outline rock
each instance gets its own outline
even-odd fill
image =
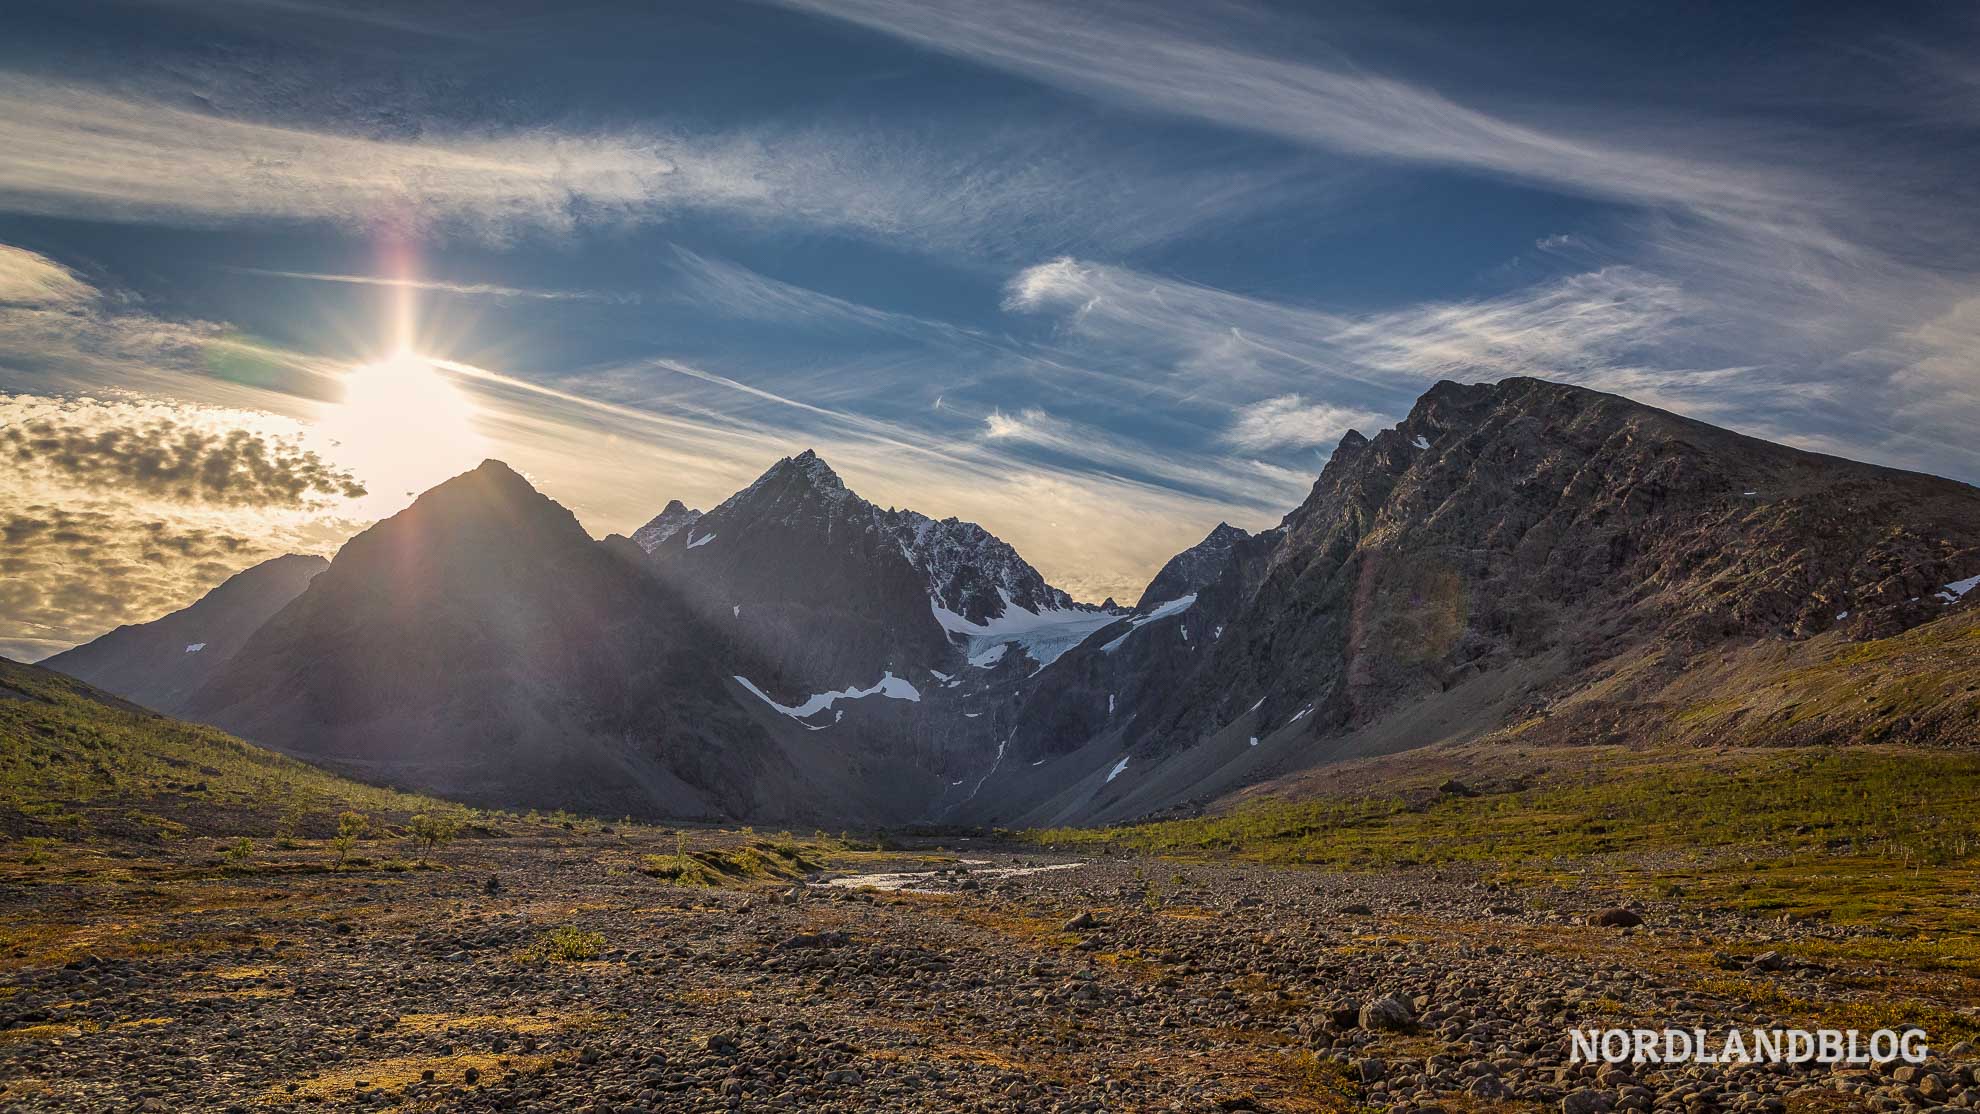
[[[1373,910],[1369,905],[1361,903],[1351,903],[1340,907],[1339,913],[1343,915],[1354,915],[1363,916],[1372,915]]]
[[[1561,1100],[1560,1106],[1561,1114],[1605,1114],[1613,1108],[1608,1096],[1598,1091],[1590,1090],[1578,1090],[1565,1095]]]
[[[1629,909],[1618,906],[1605,909],[1590,916],[1587,923],[1595,926],[1624,928],[1640,926],[1645,922],[1640,915]]]
[[[1358,1017],[1359,1024],[1362,1028],[1379,1031],[1405,1031],[1412,1026],[1413,1016],[1409,1005],[1394,995],[1366,1002],[1361,1008]]]
[[[1098,919],[1091,911],[1080,913],[1066,922],[1062,927],[1062,931],[1069,932],[1078,932],[1090,929],[1098,925]]]
[[[1451,778],[1439,786],[1439,793],[1446,795],[1468,797],[1478,796],[1478,792],[1460,781]]]

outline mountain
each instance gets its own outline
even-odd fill
[[[1147,585],[1136,607],[1137,612],[1146,612],[1166,603],[1198,592],[1218,579],[1230,562],[1234,547],[1251,537],[1248,533],[1221,521],[1202,541],[1172,557]]]
[[[186,706],[188,714],[255,740],[363,776],[492,805],[580,808],[609,815],[836,820],[890,814],[879,790],[861,783],[853,756],[787,751],[777,731],[784,718],[766,713],[732,678],[745,670],[775,684],[778,672],[698,614],[640,563],[638,548],[623,539],[595,542],[567,511],[500,462],[490,461],[421,495],[409,508],[352,538],[301,595],[260,628]]]
[[[46,659],[41,664],[144,705],[167,711],[175,710],[201,685],[270,617],[297,597],[329,562],[314,555],[287,555],[268,560],[232,576],[194,604],[147,623],[122,626],[80,646]]]
[[[1030,821],[1125,817],[1188,804],[1319,763],[1517,729],[1523,737],[1646,739],[1714,693],[1698,679],[1797,685],[1779,647],[1823,639],[1815,657],[1844,642],[1901,633],[1969,603],[1954,588],[1980,571],[1980,490],[1945,479],[1875,467],[1768,443],[1598,392],[1528,378],[1490,385],[1437,384],[1395,429],[1345,436],[1306,499],[1275,530],[1231,542],[1215,578],[1159,608],[1149,592],[1135,618],[1066,654],[1041,674],[1009,744],[1016,761],[972,803],[971,817]]]
[[[650,553],[680,530],[691,526],[701,518],[703,512],[686,507],[679,499],[669,501],[662,512],[631,534],[631,539],[645,552]]]
[[[1980,489],[1788,448],[1594,391],[1526,378],[1491,384],[1437,383],[1395,428],[1344,436],[1302,504],[1255,535],[1223,523],[1162,567],[1131,611],[1077,604],[981,526],[868,503],[811,451],[784,459],[705,515],[674,502],[632,538],[592,539],[572,515],[497,461],[450,480],[348,542],[333,561],[192,682],[181,671],[193,620],[224,614],[232,583],[183,613],[73,652],[78,670],[124,646],[165,646],[104,674],[128,697],[155,685],[163,705],[340,771],[489,804],[788,824],[1083,823],[1198,810],[1242,792],[1300,792],[1346,760],[1450,743],[1474,757],[1570,742],[1624,745],[1917,741],[1959,746],[1980,739]]]
[[[1009,545],[973,523],[876,506],[853,493],[825,461],[809,450],[777,462],[751,485],[649,547],[653,569],[701,606],[704,616],[733,632],[799,686],[793,696],[875,684],[885,675],[945,682],[984,650],[985,640],[1015,642],[1064,623],[1093,625],[1108,616],[1053,587]]]

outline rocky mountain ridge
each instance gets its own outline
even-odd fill
[[[1857,715],[1795,720],[1818,673],[1827,699],[1857,691],[1847,669],[1822,673],[1847,648],[1895,636],[1928,642],[1890,657],[1923,669],[1950,654],[1930,632],[1973,606],[1980,568],[1980,491],[1960,483],[1796,451],[1579,387],[1519,379],[1434,386],[1394,429],[1345,435],[1302,504],[1257,535],[1223,524],[1163,566],[1131,613],[1077,604],[981,526],[868,503],[812,451],[784,459],[705,515],[674,501],[633,537],[594,542],[567,512],[496,462],[447,483],[361,536],[175,710],[370,775],[506,803],[553,791],[562,803],[656,815],[1060,824],[1187,809],[1345,759],[1513,733],[1645,738],[1651,724],[1710,724],[1716,738],[1769,723],[1784,742],[1896,727]],[[1980,724],[1980,707],[1954,699],[1904,713],[1942,739]],[[1767,699],[1713,704],[1732,684]]]

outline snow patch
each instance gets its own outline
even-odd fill
[[[1251,736],[1248,740],[1249,747],[1257,747],[1259,744],[1259,738],[1255,736]]]
[[[982,668],[989,668],[994,666],[1003,659],[1009,647],[1010,643],[997,643],[968,658],[968,664],[973,667]]]
[[[1420,434],[1413,439],[1412,443],[1418,450],[1428,450],[1431,446],[1429,440],[1424,436]]]
[[[702,546],[716,540],[717,534],[712,532],[699,538],[694,538],[690,529],[689,539],[685,548],[690,549]]]
[[[852,700],[877,695],[891,699],[920,702],[920,694],[911,683],[886,671],[879,682],[867,689],[852,688],[812,695],[799,705],[788,706],[778,703],[745,677],[735,674],[733,679],[774,709],[795,719],[803,720],[831,707],[838,700]]]
[[[1948,603],[1957,602],[1980,585],[1980,576],[1975,576],[1945,585],[1936,595]]]
[[[937,598],[930,596],[931,611],[940,626],[948,633],[966,638],[966,651],[974,664],[994,646],[1019,645],[1042,669],[1085,640],[1091,633],[1117,622],[1122,616],[1117,612],[1070,608],[1033,611],[1016,604],[1005,589],[998,588],[1004,604],[1003,613],[980,625],[942,606]],[[985,664],[993,664],[998,658],[987,658]]]
[[[205,642],[189,643],[185,647],[184,653],[197,653],[203,650],[207,644]]]
[[[1129,763],[1129,756],[1124,756],[1110,771],[1105,779],[1106,783],[1110,783],[1123,772]]]
[[[983,786],[1001,765],[1009,739],[1005,739],[999,743],[996,755],[992,765],[986,773],[976,784],[962,803],[966,803],[975,798]]]
[[[1129,630],[1101,647],[1103,652],[1112,653],[1133,633],[1144,625],[1187,611],[1197,599],[1195,592],[1177,599],[1169,601],[1158,606],[1145,615],[1133,617],[1129,621]],[[1187,639],[1186,628],[1183,638]]]

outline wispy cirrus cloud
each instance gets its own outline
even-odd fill
[[[375,275],[292,271],[240,267],[229,269],[243,274],[345,285],[356,285],[430,292],[467,297],[595,302],[615,304],[635,304],[639,299],[635,293],[535,288],[478,282],[457,282],[438,279],[407,278]]]
[[[145,98],[79,82],[0,72],[1,209],[41,215],[214,224],[270,220],[404,226],[501,240],[675,220],[688,213],[830,230],[922,251],[966,251],[1004,257],[1083,245],[1142,246],[1322,189],[1342,173],[1291,161],[1256,166],[1174,165],[1158,152],[1099,148],[1106,133],[1068,134],[1081,125],[1016,127],[981,119],[937,132],[884,132],[836,123],[689,134],[660,125],[593,131],[527,125],[429,126],[412,135],[378,134],[183,107],[171,89]],[[526,287],[477,289],[464,292],[543,297]],[[236,101],[202,92],[200,101]]]
[[[1810,199],[1781,167],[1732,159],[1724,148],[1713,158],[1690,157],[1671,144],[1657,152],[1558,127],[1536,125],[1460,103],[1420,84],[1371,73],[1342,60],[1330,64],[1285,54],[1271,45],[1293,31],[1251,9],[1227,4],[1182,11],[1116,3],[1065,6],[1025,0],[989,6],[949,0],[783,0],[792,7],[840,18],[944,52],[1125,105],[1360,155],[1461,167],[1598,196],[1719,211],[1759,212]]]
[[[1382,416],[1372,412],[1320,402],[1309,402],[1297,393],[1264,399],[1240,408],[1224,438],[1230,443],[1249,452],[1285,447],[1307,448],[1334,445],[1349,429],[1379,427],[1385,423]]]
[[[662,135],[569,134],[546,129],[514,129],[411,140],[371,138],[256,122],[130,99],[85,86],[10,76],[0,80],[0,143],[11,155],[0,167],[0,199],[8,208],[59,215],[179,216],[203,219],[299,219],[362,223],[383,220],[420,224],[462,223],[497,236],[530,229],[566,230],[582,222],[618,221],[672,204],[746,205],[761,202],[773,189],[747,151],[735,147],[704,150]]]

